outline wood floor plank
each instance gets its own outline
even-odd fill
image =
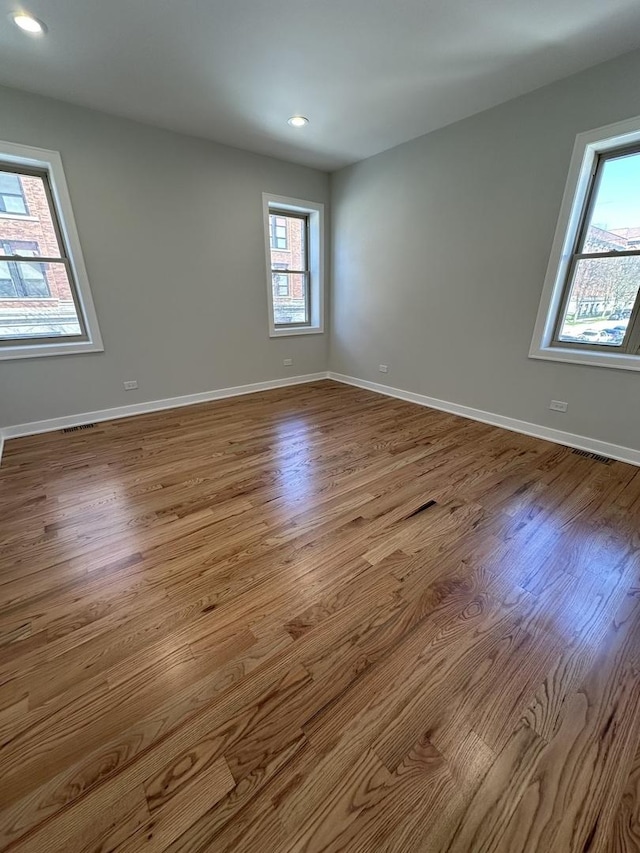
[[[221,848],[227,839],[242,837],[243,844],[247,843],[247,831],[256,832],[255,822],[264,818],[269,822],[277,836],[281,836],[281,822],[275,817],[274,802],[296,780],[301,768],[318,762],[304,735],[300,736],[250,774],[244,775],[229,794],[214,807],[209,809],[177,839],[167,848],[172,853],[188,853]]]
[[[602,849],[603,853],[638,853],[640,849],[640,745],[636,752],[618,810],[616,814],[611,835],[603,841]]]
[[[45,823],[35,832],[22,839],[10,848],[18,853],[45,853],[52,850],[63,850],[72,853],[87,853],[98,850],[112,851],[145,824],[149,817],[144,791],[141,785],[135,785],[126,790],[87,805],[80,803],[77,808],[62,812],[58,819],[50,823]]]
[[[230,791],[235,787],[235,781],[224,758],[220,757],[200,773],[198,767],[204,756],[190,755],[181,759],[181,763],[147,781],[144,786],[146,800],[150,815],[149,820],[114,848],[114,853],[136,853],[141,850],[147,853],[160,853],[188,829],[205,813],[212,808]],[[185,764],[189,765],[188,780],[186,785],[184,769]]]

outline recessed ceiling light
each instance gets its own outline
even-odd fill
[[[21,29],[28,33],[36,35],[43,34],[45,31],[45,27],[43,23],[36,18],[26,13],[17,13],[12,16],[12,18],[15,24]]]
[[[309,119],[303,116],[299,115],[295,115],[288,119],[288,124],[294,127],[303,127],[309,123]]]

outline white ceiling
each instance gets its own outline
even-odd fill
[[[640,3],[636,0],[54,0],[24,0],[23,7],[43,20],[50,30],[44,38],[28,37],[9,21],[8,14],[21,6],[9,0],[0,0],[0,82],[262,153],[330,170],[363,158],[599,62],[640,46]],[[307,115],[312,123],[301,131],[287,126],[286,119],[297,112]]]

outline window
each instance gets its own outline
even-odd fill
[[[0,173],[0,212],[13,214],[24,215],[28,214],[26,202],[20,178],[17,174],[8,172]]]
[[[310,279],[308,243],[309,214],[283,211],[278,215],[271,212],[269,219],[272,224],[271,259],[272,294],[274,323],[275,327],[308,326],[310,321],[309,283]],[[277,237],[279,228],[285,235],[289,233],[289,240]]]
[[[31,241],[1,241],[0,246],[0,298],[50,298],[50,292],[44,268],[41,263],[19,264],[14,261],[3,260],[2,256],[11,256],[32,257],[38,255],[38,243]]]
[[[316,203],[265,195],[263,197],[265,224],[269,317],[270,336],[323,332],[323,205]]]
[[[20,358],[82,351],[103,350],[60,159],[58,153],[0,142],[0,358]]]
[[[271,215],[269,219],[270,236],[271,248],[287,250],[287,220],[286,216],[281,216]]]
[[[640,285],[640,250],[633,241],[640,233],[640,148],[600,154],[597,158],[581,224],[567,273],[562,304],[553,341],[554,345],[563,347],[567,345],[599,349],[605,348],[630,353],[638,352],[638,342],[633,332],[635,314],[634,310]]]
[[[276,271],[283,270],[287,270],[288,264],[272,262],[272,270],[274,283],[277,289],[277,295],[280,296],[286,297],[290,295],[289,280],[286,275],[278,275]]]
[[[640,119],[580,135],[577,141],[530,353],[533,357],[630,369],[640,369]]]
[[[289,285],[289,281],[287,276],[283,275],[276,274],[274,277],[274,281],[276,285],[277,291],[277,297],[290,297],[291,293]]]

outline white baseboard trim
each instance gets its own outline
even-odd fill
[[[9,439],[76,426],[148,413],[289,386],[317,381],[328,378],[343,383],[407,401],[545,440],[613,458],[640,467],[640,450],[617,445],[497,414],[377,383],[329,371],[278,379],[136,404],[4,427],[0,432],[0,462],[5,441]]]
[[[332,380],[442,411],[553,442],[608,457],[640,467],[640,450],[614,444],[528,422],[411,392],[374,382],[364,380],[330,371],[328,377]]]
[[[306,375],[270,380],[232,387],[118,407],[4,427],[0,432],[0,451],[4,440],[98,422],[105,421],[180,407],[268,390],[317,381],[328,378],[327,372],[320,372]]]

